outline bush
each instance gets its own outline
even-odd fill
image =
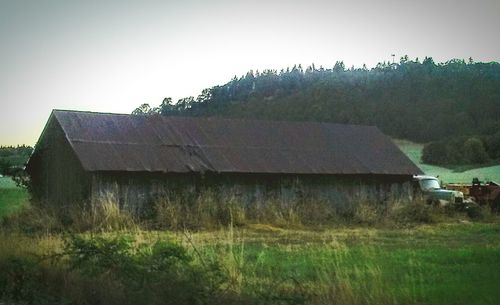
[[[8,299],[17,302],[24,301],[30,304],[34,302],[38,293],[39,287],[38,281],[39,275],[35,270],[35,263],[32,259],[22,258],[9,258],[4,261],[0,261],[0,274],[3,274],[0,278],[0,299]]]
[[[100,237],[92,238],[74,237],[67,241],[64,254],[68,255],[70,269],[79,270],[82,274],[91,278],[108,278],[119,283],[123,286],[125,295],[131,304],[196,304],[207,303],[209,297],[217,294],[217,286],[221,280],[217,265],[203,266],[197,266],[193,264],[193,259],[184,248],[172,242],[164,241],[158,241],[151,246],[144,244],[133,246],[131,239],[121,236],[108,239]]]
[[[46,257],[23,257],[0,259],[0,300],[24,304],[174,304],[216,304],[224,298],[231,297],[219,290],[225,278],[218,265],[212,262],[201,264],[196,262],[183,247],[170,241],[157,241],[151,245],[138,243],[133,239],[123,236],[99,237],[68,236],[62,252]]]
[[[432,142],[425,145],[422,152],[422,161],[428,164],[445,165],[450,163],[450,159],[448,157],[448,147],[445,143],[441,142]]]
[[[465,160],[471,164],[481,164],[487,162],[489,159],[488,155],[485,150],[483,142],[477,138],[470,138],[465,141],[463,148]]]
[[[492,207],[491,207],[487,205],[481,206],[478,204],[474,202],[466,202],[461,209],[471,220],[485,220],[489,219],[492,215]]]
[[[449,165],[472,165],[483,164],[496,159],[500,156],[500,133],[493,135],[487,135],[479,137],[455,137],[440,141],[432,142],[425,145],[422,154],[422,160],[424,163],[444,166]]]
[[[488,155],[493,159],[500,159],[500,131],[499,131],[493,135],[486,140],[487,148]]]

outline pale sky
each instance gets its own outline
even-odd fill
[[[65,109],[128,113],[144,102],[157,106],[166,95],[175,99],[198,95],[202,89],[227,82],[235,75],[240,76],[250,70],[279,69],[296,64],[332,67],[337,59],[360,68],[364,62],[370,68],[383,60],[391,60],[391,54],[396,54],[396,60],[406,54],[411,58],[431,56],[438,62],[454,58],[466,59],[471,57],[476,61],[500,61],[500,0],[452,1],[357,0],[343,1],[212,0],[156,1],[94,1],[0,0],[0,145],[35,144],[52,109]]]

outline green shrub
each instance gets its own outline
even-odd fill
[[[141,244],[134,244],[132,239],[122,236],[107,238],[98,237],[86,238],[74,236],[67,241],[64,252],[69,258],[69,265],[71,269],[78,270],[83,274],[92,278],[108,277],[118,282],[125,288],[124,293],[130,304],[207,304],[219,294],[218,288],[223,279],[218,265],[214,264],[200,265],[194,264],[193,259],[182,246],[169,241],[157,241],[153,245]]]
[[[445,165],[450,163],[454,163],[458,160],[450,160],[449,155],[449,148],[446,143],[438,141],[439,142],[432,142],[425,145],[422,152],[422,161],[428,164]]]
[[[424,163],[444,166],[471,165],[483,164],[496,159],[498,154],[499,133],[491,136],[487,135],[479,137],[473,137],[469,138],[461,136],[459,137],[454,137],[444,140],[427,143],[422,150],[422,160]]]
[[[476,203],[468,202],[464,208],[464,210],[466,214],[470,219],[475,220],[483,220],[487,218],[491,215],[491,211],[489,207],[487,206],[481,206]]]
[[[24,304],[178,304],[217,304],[220,300],[232,297],[219,289],[226,278],[217,263],[210,261],[196,262],[186,249],[171,241],[159,240],[152,244],[139,243],[134,239],[121,235],[106,237],[86,237],[74,235],[68,237],[61,252],[45,257],[29,257],[5,258],[0,260],[0,300]]]
[[[481,164],[486,162],[490,159],[485,149],[483,142],[478,138],[470,138],[465,141],[463,148],[465,160],[470,164]]]
[[[0,299],[8,299],[16,302],[23,301],[30,303],[34,302],[39,289],[37,279],[39,276],[35,270],[35,263],[32,259],[22,258],[16,258],[12,257],[0,262],[0,274],[3,274],[0,278]]]

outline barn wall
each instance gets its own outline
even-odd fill
[[[51,119],[47,125],[41,138],[37,144],[35,153],[30,160],[27,170],[31,177],[32,185],[32,194],[35,200],[45,203],[53,204],[62,209],[68,206],[82,201],[88,198],[90,191],[90,175],[84,171],[79,161],[75,155],[59,123],[55,119]]]
[[[123,208],[137,212],[142,211],[153,202],[155,197],[172,193],[196,197],[199,193],[210,191],[224,198],[236,197],[245,204],[273,199],[292,201],[302,198],[313,198],[326,201],[344,208],[351,200],[365,199],[381,201],[397,197],[403,197],[408,198],[412,196],[411,176],[384,176],[362,175],[339,176],[303,175],[220,174],[210,174],[204,175],[194,174],[155,174],[133,173],[95,173],[92,180],[92,198],[96,199],[105,196],[111,196],[117,200]]]

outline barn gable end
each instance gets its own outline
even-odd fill
[[[88,198],[91,192],[91,174],[83,169],[80,161],[76,155],[61,126],[57,119],[51,115],[38,141],[35,149],[27,164],[26,169],[31,178],[32,183],[32,194],[35,200],[50,202],[62,207],[77,203]]]

